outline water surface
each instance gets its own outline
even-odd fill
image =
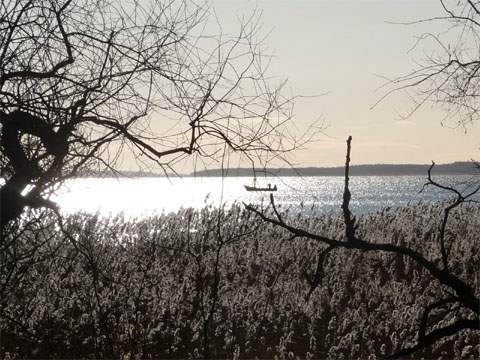
[[[251,179],[244,177],[230,177],[226,178],[216,177],[150,178],[91,178],[73,179],[64,184],[53,198],[57,202],[64,213],[83,211],[92,213],[99,212],[103,215],[116,214],[122,212],[129,216],[147,216],[164,212],[169,212],[188,207],[201,208],[206,205],[219,206],[223,204],[229,206],[235,202],[241,202],[267,205],[269,201],[269,192],[247,192],[244,188],[244,184],[251,185]],[[352,195],[351,208],[358,213],[374,212],[386,207],[402,206],[421,201],[437,201],[447,198],[448,193],[433,187],[429,187],[420,193],[426,179],[422,176],[359,176],[350,178],[350,187]],[[313,176],[311,177],[287,177],[267,178],[259,180],[258,185],[276,184],[279,190],[274,192],[275,202],[283,208],[289,207],[294,211],[312,211],[320,213],[328,213],[340,211],[344,182],[343,177],[329,177]],[[472,176],[437,176],[436,180],[444,184],[452,184],[462,189],[468,189],[473,180]]]

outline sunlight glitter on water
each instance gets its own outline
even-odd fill
[[[231,178],[224,179],[218,178],[123,178],[119,179],[109,178],[98,179],[92,178],[71,180],[62,187],[53,199],[58,203],[63,212],[70,213],[80,210],[88,212],[99,212],[105,215],[123,212],[128,215],[138,216],[145,214],[151,215],[157,213],[175,211],[182,207],[188,207],[201,208],[208,204],[218,206],[223,203],[230,204],[236,200],[240,201],[251,200],[243,194],[246,193],[242,183],[249,179]]]
[[[57,202],[64,213],[83,211],[92,213],[99,212],[103,215],[123,213],[128,216],[148,216],[165,212],[176,211],[183,207],[201,208],[206,205],[219,206],[223,204],[228,206],[235,202],[241,202],[267,205],[269,201],[269,192],[246,192],[244,185],[251,185],[251,179],[244,177],[229,177],[223,179],[219,177],[183,178],[101,178],[72,179],[62,186],[52,199]],[[386,207],[402,206],[423,200],[428,201],[444,199],[448,195],[432,188],[420,194],[419,193],[426,178],[419,176],[411,176],[379,177],[351,177],[352,209],[360,213],[376,211]],[[278,191],[274,192],[276,203],[283,209],[288,207],[294,210],[309,211],[315,205],[314,212],[327,213],[340,211],[343,188],[343,177],[317,177],[280,177],[260,180],[257,185],[263,186],[269,183],[277,185]],[[438,176],[440,182],[457,184],[469,182],[469,176]],[[302,202],[305,207],[299,207]]]

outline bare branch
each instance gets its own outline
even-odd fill
[[[351,136],[347,141],[347,151],[345,171],[345,183],[342,207],[344,224],[346,229],[344,240],[339,240],[310,232],[288,224],[281,216],[275,206],[273,195],[269,197],[276,218],[272,218],[254,206],[245,204],[246,209],[254,213],[264,221],[282,227],[296,237],[315,240],[329,246],[319,256],[316,275],[314,279],[307,277],[311,287],[307,300],[320,280],[324,258],[331,250],[339,248],[354,249],[366,252],[385,252],[408,257],[429,273],[434,279],[454,293],[455,295],[427,306],[424,310],[419,325],[419,337],[416,345],[400,350],[389,358],[396,358],[410,354],[424,347],[430,346],[442,338],[450,336],[464,329],[480,329],[480,300],[476,297],[474,289],[457,276],[451,272],[448,266],[448,254],[445,244],[445,230],[450,211],[478,192],[478,188],[466,195],[462,194],[452,187],[438,184],[430,177],[434,162],[428,172],[428,183],[424,186],[431,185],[453,192],[457,197],[454,202],[444,210],[444,217],[439,232],[443,268],[439,268],[434,261],[430,261],[422,254],[406,246],[389,243],[375,242],[355,236],[356,227],[349,208],[349,204],[351,196],[349,188],[349,172],[351,141]],[[436,309],[451,303],[457,304],[474,314],[476,320],[468,319],[461,319],[452,324],[438,328],[427,333],[429,314]],[[407,243],[400,239],[398,243]]]
[[[115,161],[128,151],[132,152],[131,156],[147,166],[175,173],[174,165],[193,154],[218,160],[221,148],[226,145],[228,149],[258,162],[267,162],[273,158],[288,161],[287,153],[308,142],[310,134],[304,139],[293,136],[285,129],[292,116],[293,97],[283,96],[284,81],[274,87],[269,81],[263,58],[268,58],[263,49],[259,14],[255,12],[241,20],[236,36],[225,35],[220,27],[219,34],[205,34],[206,25],[212,11],[207,5],[188,0],[169,1],[151,0],[147,3],[71,1],[33,3],[27,0],[18,0],[5,6],[9,9],[2,16],[2,30],[6,35],[0,43],[0,119],[6,130],[2,134],[0,161],[7,185],[1,187],[2,210],[10,209],[2,224],[18,216],[28,204],[20,194],[28,185],[35,189],[35,197],[39,198],[48,189],[80,173],[103,168],[116,169]]]
[[[342,208],[344,219],[346,230],[345,228],[345,233],[347,241],[351,242],[355,242],[355,220],[356,219],[352,218],[349,206],[351,195],[349,188],[349,172],[350,160],[351,144],[352,138],[350,135],[347,140],[347,150],[345,168],[345,183],[344,188]]]

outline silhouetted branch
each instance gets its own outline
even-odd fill
[[[464,195],[458,190],[451,186],[443,185],[439,183],[432,178],[432,171],[436,163],[432,162],[432,165],[429,167],[428,172],[427,182],[423,185],[422,191],[428,186],[433,186],[440,189],[447,191],[454,194],[455,198],[451,204],[444,208],[443,218],[439,230],[439,240],[441,252],[441,256],[444,269],[448,271],[448,251],[446,247],[445,240],[446,228],[451,211],[460,205],[464,203],[470,199],[477,194],[480,190],[480,185],[476,186],[475,189]]]
[[[429,314],[434,310],[447,304],[451,303],[455,303],[459,300],[455,297],[449,297],[451,298],[444,299],[437,301],[432,304],[429,305],[424,309],[423,314],[420,320],[418,337],[421,342],[424,338],[425,338],[428,326],[428,324]]]
[[[345,226],[345,233],[347,241],[354,242],[355,240],[355,218],[352,217],[349,207],[351,196],[349,188],[349,172],[350,160],[351,144],[352,138],[350,135],[347,140],[347,150],[345,168],[345,177],[344,175],[345,183],[344,188],[342,208]]]
[[[417,351],[423,348],[430,346],[434,344],[438,341],[446,337],[452,336],[465,329],[478,330],[480,329],[478,319],[472,320],[463,319],[457,321],[450,325],[434,330],[428,334],[418,341],[416,345],[401,350],[385,358],[388,359],[397,359],[412,354]]]
[[[407,23],[407,25],[437,21],[442,21],[446,23],[444,31],[435,34],[427,33],[421,35],[414,47],[419,47],[419,44],[428,40],[433,40],[435,46],[427,57],[417,62],[417,69],[412,72],[389,81],[387,84],[390,88],[377,103],[382,101],[393,93],[399,92],[407,92],[413,101],[412,108],[402,117],[409,117],[421,107],[428,103],[437,104],[445,113],[445,117],[441,122],[450,121],[456,126],[461,126],[465,127],[477,121],[480,115],[477,98],[478,92],[480,65],[480,59],[478,55],[478,38],[480,31],[480,14],[477,2],[469,0],[462,0],[455,2],[439,1],[443,16],[437,16]]]
[[[310,290],[308,292],[306,296],[306,301],[308,302],[312,294],[318,286],[322,284],[322,279],[324,272],[323,267],[326,260],[328,256],[328,254],[336,248],[335,246],[330,246],[325,249],[319,252],[315,273],[312,278],[307,272],[304,272],[304,276],[305,276],[310,286]]]
[[[454,334],[464,329],[480,329],[480,301],[475,295],[474,290],[461,279],[449,271],[447,255],[444,244],[445,229],[450,211],[478,192],[478,188],[464,196],[458,191],[451,187],[438,184],[432,179],[431,174],[432,165],[428,172],[429,184],[451,191],[457,195],[456,200],[444,210],[444,216],[440,230],[441,252],[444,266],[441,270],[436,264],[426,258],[420,253],[408,247],[389,243],[371,242],[355,235],[355,225],[348,207],[351,196],[348,183],[351,143],[351,136],[347,141],[347,151],[345,177],[345,184],[342,207],[344,221],[346,229],[344,240],[339,240],[316,234],[288,224],[280,215],[275,205],[273,194],[270,195],[270,201],[276,218],[271,218],[253,205],[245,204],[246,209],[253,212],[264,221],[281,227],[298,237],[312,239],[324,244],[328,245],[325,254],[336,248],[354,249],[362,251],[377,251],[398,254],[409,258],[429,272],[434,279],[454,292],[455,296],[435,303],[425,308],[419,326],[419,338],[415,346],[398,351],[390,358],[396,358],[410,354],[424,347],[431,345],[440,339]],[[431,311],[448,303],[455,303],[471,311],[475,315],[475,320],[469,319],[461,319],[450,325],[434,330],[429,333],[427,332],[428,318]],[[400,243],[405,242],[400,239]],[[320,260],[317,269],[320,265]]]
[[[35,204],[45,206],[50,189],[68,179],[91,170],[105,167],[114,171],[117,159],[128,150],[141,163],[157,167],[165,172],[175,172],[174,165],[192,154],[217,160],[221,147],[243,155],[248,159],[263,163],[273,158],[288,161],[288,153],[310,140],[312,133],[300,138],[292,135],[284,127],[291,120],[294,97],[282,95],[285,82],[273,86],[268,79],[260,33],[260,15],[256,12],[240,20],[238,34],[229,37],[220,30],[219,34],[204,34],[204,26],[212,12],[207,5],[188,0],[135,2],[127,6],[121,2],[98,2],[64,0],[51,2],[34,2],[26,0],[15,0],[1,4],[0,46],[0,122],[2,126],[0,162],[5,185],[1,185],[2,225],[18,217],[26,207]],[[31,193],[29,203],[20,195],[24,190]]]

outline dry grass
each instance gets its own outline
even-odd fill
[[[205,208],[199,211],[189,209],[173,214],[132,221],[119,217],[109,218],[80,214],[69,216],[64,223],[75,242],[67,239],[47,215],[29,231],[14,231],[10,236],[14,241],[16,255],[5,251],[1,271],[2,286],[0,355],[6,357],[45,358],[113,357],[134,358],[180,358],[205,356],[220,358],[325,358],[329,359],[376,358],[415,340],[418,319],[423,306],[444,294],[444,289],[411,261],[395,255],[339,250],[333,251],[325,261],[321,282],[307,302],[306,296],[310,289],[307,279],[315,271],[321,244],[300,238],[290,239],[288,234],[279,228],[263,223],[237,206],[230,209]],[[400,243],[413,247],[432,258],[439,254],[435,240],[441,205],[421,205],[361,217],[359,231],[373,241]],[[480,264],[479,248],[480,208],[464,206],[456,211],[449,226],[449,238],[454,240],[451,255],[452,269],[480,293],[478,271]],[[446,359],[479,356],[479,333],[465,332],[456,335],[414,356]],[[289,221],[315,232],[340,238],[344,231],[341,219],[331,216],[289,215]]]

